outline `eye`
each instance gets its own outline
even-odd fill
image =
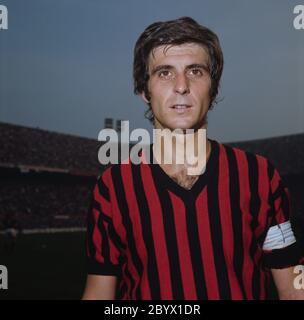
[[[190,75],[193,76],[202,76],[203,74],[202,70],[198,68],[193,68],[195,69],[190,69],[189,72]]]
[[[159,72],[158,75],[161,79],[162,78],[166,79],[172,77],[172,72],[171,72],[168,70],[163,70]]]

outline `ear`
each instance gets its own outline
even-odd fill
[[[142,92],[141,92],[140,96],[141,96],[145,103],[149,104],[150,102],[150,100],[148,100],[144,91]]]

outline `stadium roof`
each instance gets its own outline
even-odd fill
[[[99,164],[97,156],[100,143],[96,140],[64,134],[52,132],[40,129],[14,125],[0,122],[0,163],[26,169],[26,167],[31,170],[40,171],[72,172],[76,173],[80,172],[84,175],[94,175],[98,174],[102,171],[103,167]]]

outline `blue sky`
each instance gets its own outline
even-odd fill
[[[136,40],[145,27],[156,21],[166,20],[188,15],[215,31],[219,36],[224,53],[225,64],[220,95],[223,99],[209,115],[209,136],[223,142],[246,140],[304,132],[304,30],[294,30],[293,25],[293,8],[299,1],[271,0],[266,1],[230,0],[147,1],[49,0],[0,0],[0,4],[6,5],[9,12],[9,29],[0,31],[0,121],[7,122],[95,138],[103,127],[105,117],[130,120],[130,127],[151,129],[151,125],[144,117],[145,106],[139,97],[134,96],[132,78],[133,48]]]

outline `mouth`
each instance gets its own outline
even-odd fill
[[[183,113],[189,111],[192,107],[191,105],[185,104],[176,104],[170,107],[170,108],[177,111],[179,113]]]

